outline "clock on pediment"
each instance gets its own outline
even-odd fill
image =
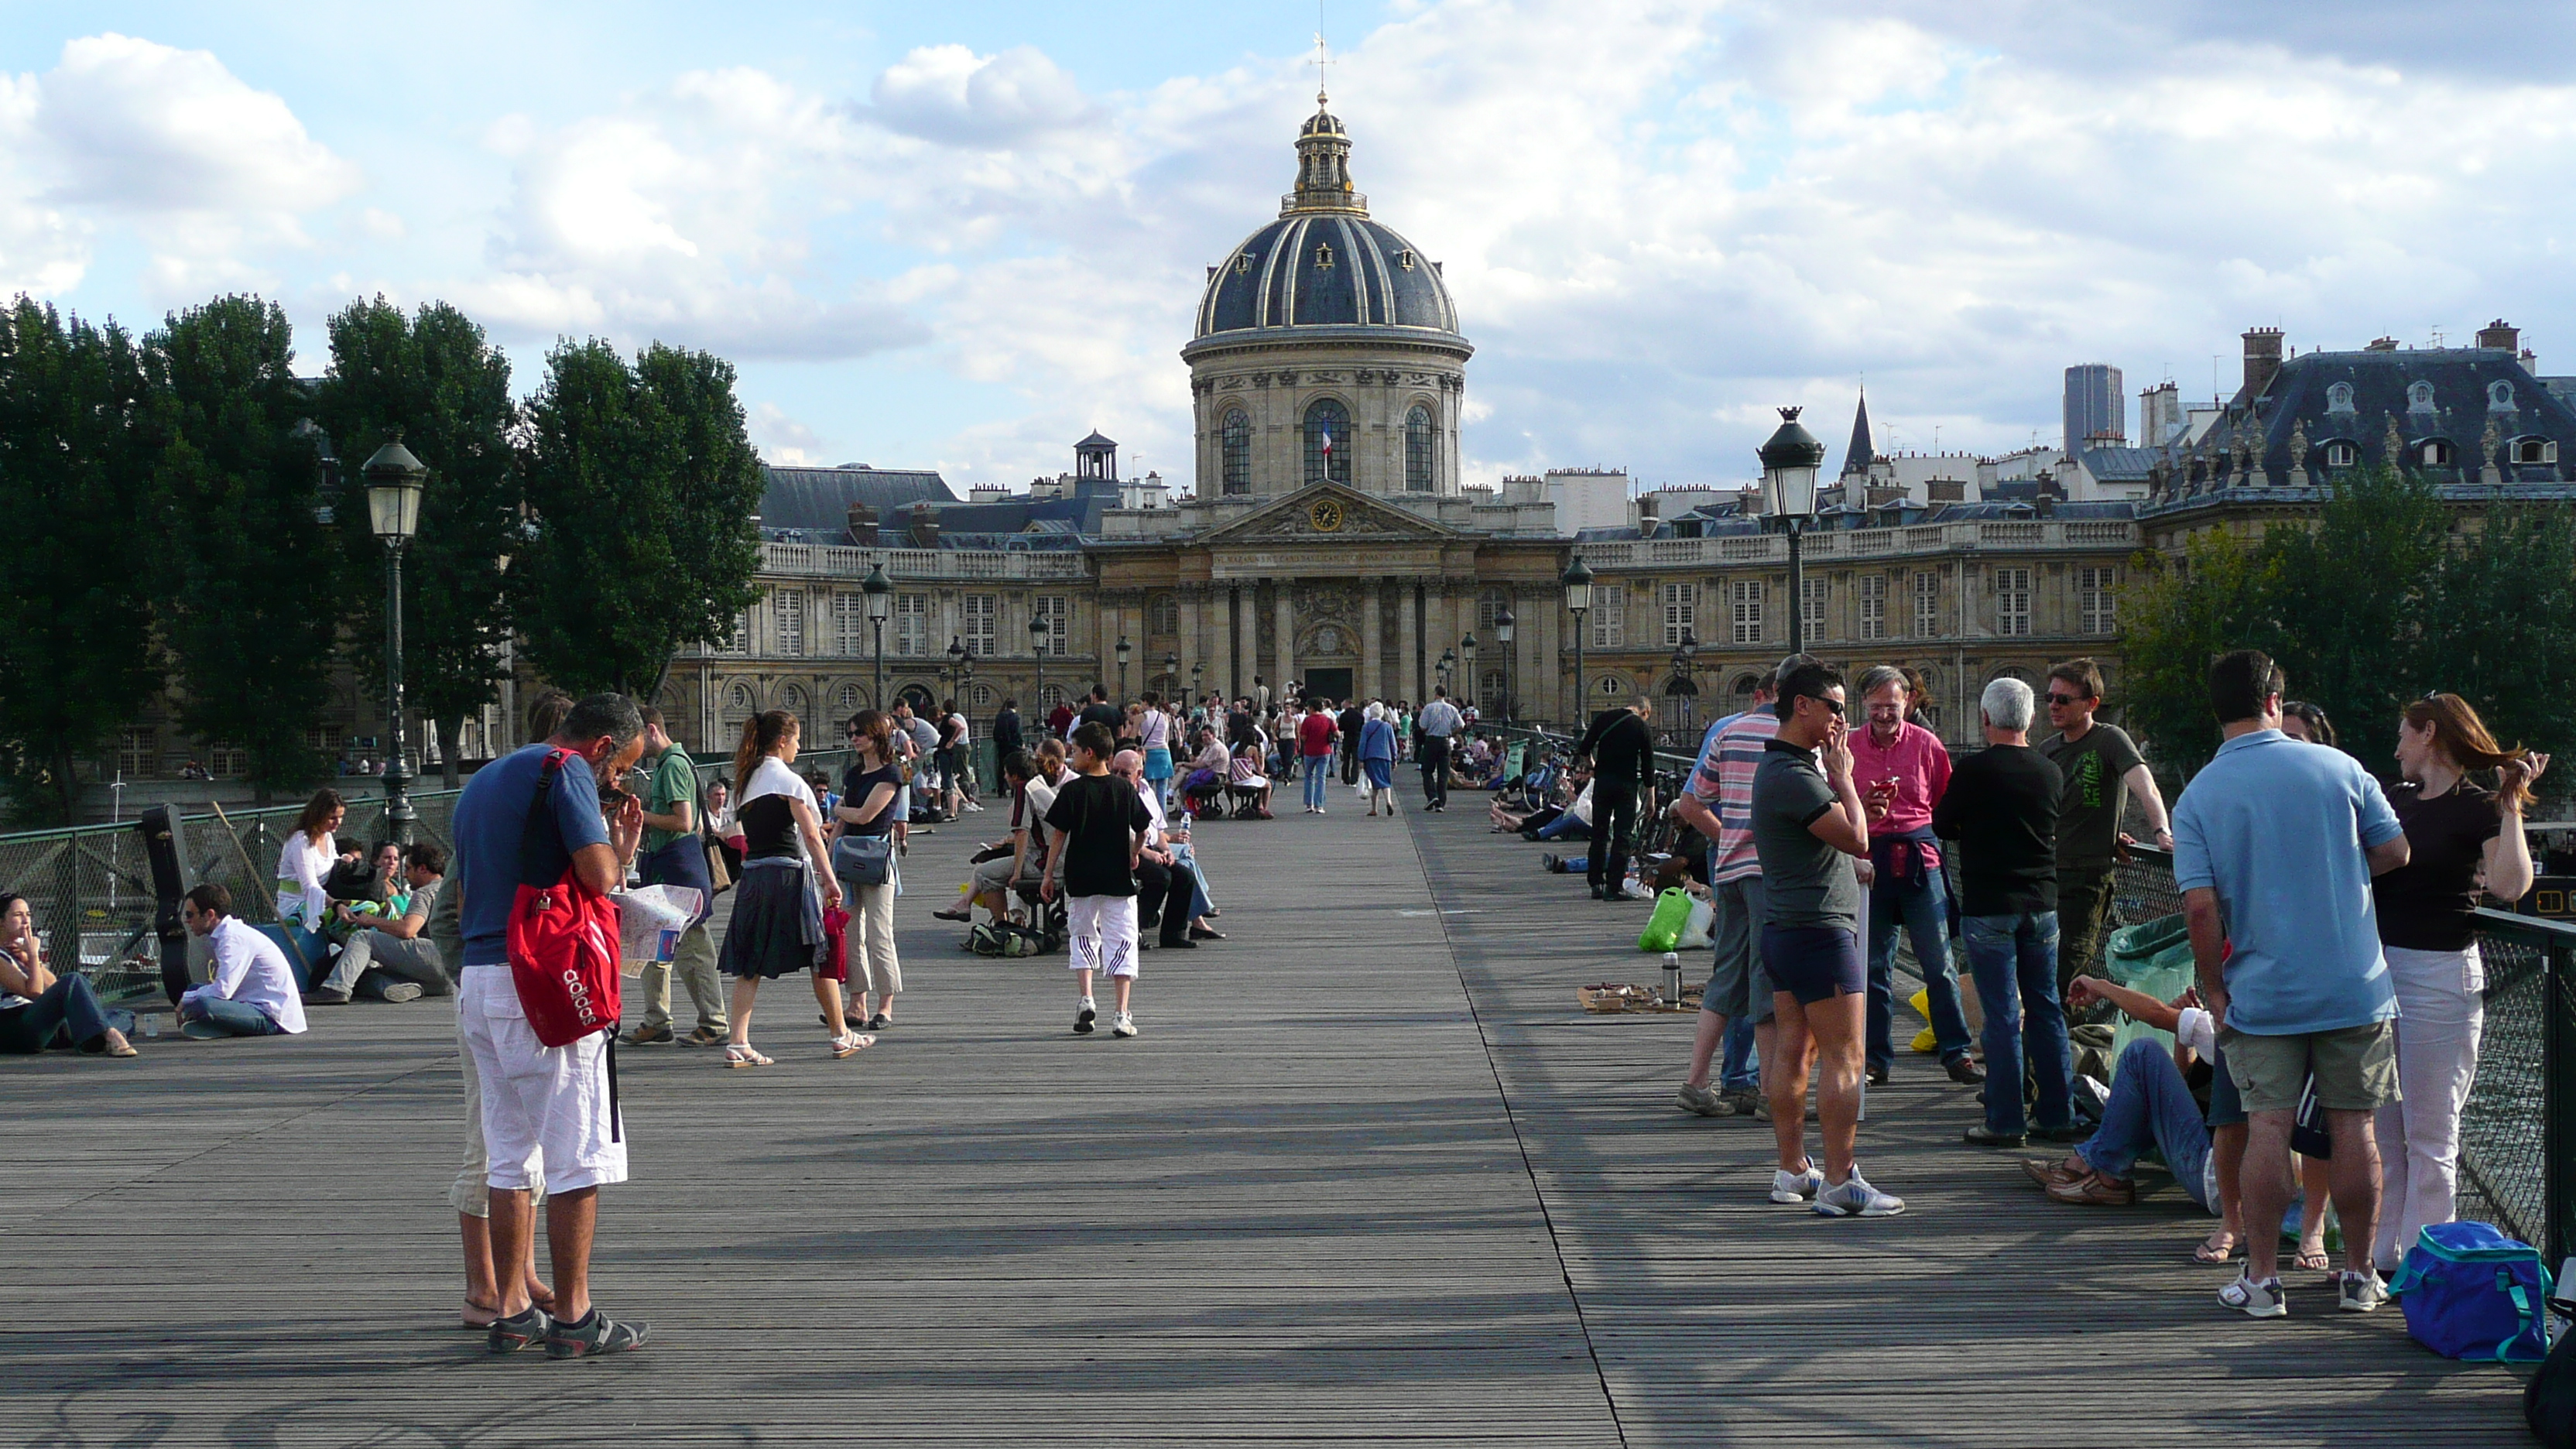
[[[1308,523],[1314,531],[1321,533],[1331,533],[1340,531],[1344,525],[1346,517],[1343,505],[1339,500],[1327,498],[1315,501],[1308,510]]]

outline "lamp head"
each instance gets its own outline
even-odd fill
[[[366,477],[372,532],[392,545],[406,542],[416,533],[420,500],[431,471],[403,445],[398,432],[370,457],[362,469]]]
[[[1566,607],[1577,615],[1591,608],[1594,575],[1584,560],[1577,554],[1562,575],[1560,581],[1564,589]]]
[[[1819,471],[1826,456],[1826,446],[1798,423],[1799,407],[1781,407],[1782,426],[1758,449],[1766,507],[1775,516],[1802,520],[1814,515]]]

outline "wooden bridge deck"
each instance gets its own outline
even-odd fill
[[[1338,798],[1332,816],[1202,827],[1231,942],[1145,958],[1136,1041],[1073,1037],[1062,963],[977,961],[928,913],[989,815],[915,843],[901,919],[909,988],[897,1027],[854,1062],[829,1061],[800,983],[771,991],[756,1036],[781,1064],[739,1073],[678,1047],[621,1054],[636,1181],[605,1194],[595,1287],[602,1304],[655,1326],[645,1353],[592,1365],[492,1359],[452,1324],[459,1283],[447,1188],[461,1114],[449,1013],[437,1002],[317,1012],[315,1032],[286,1042],[152,1043],[141,1062],[1,1059],[0,1416],[15,1443],[72,1446],[874,1442],[1008,1445],[1179,1442],[2166,1444],[2236,1433],[2269,1445],[2515,1443],[2516,1380],[2415,1349],[2395,1313],[2340,1317],[2311,1289],[2283,1325],[2232,1319],[2210,1301],[2221,1272],[2188,1261],[2203,1224],[2170,1188],[2130,1212],[2053,1209],[2003,1159],[1954,1144],[1974,1107],[1918,1058],[1874,1098],[1863,1155],[1915,1211],[1896,1221],[1838,1224],[1767,1204],[1766,1129],[1671,1111],[1687,1021],[1580,1016],[1574,986],[1651,973],[1632,946],[1644,907],[1595,905],[1519,843],[1487,836],[1473,796],[1452,815],[1369,821]]]

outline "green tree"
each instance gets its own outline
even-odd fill
[[[136,522],[149,516],[150,472],[135,424],[148,391],[137,351],[128,335],[112,323],[100,329],[21,296],[0,321],[0,514],[13,522],[0,532],[0,740],[15,745],[10,785],[23,815],[68,824],[77,810],[76,758],[96,753],[118,727],[134,717],[160,680],[159,654],[152,634],[150,536]]]
[[[2487,513],[2482,530],[2447,554],[2436,571],[2425,618],[2424,640],[2405,696],[2450,691],[2470,700],[2500,739],[2555,753],[2576,744],[2576,722],[2570,721],[2565,703],[2576,689],[2576,637],[2566,626],[2576,615],[2576,511],[2565,504],[2501,504]]]
[[[2449,512],[2430,485],[2388,469],[2373,469],[2338,484],[2310,528],[2279,526],[2269,531],[2264,547],[2273,560],[2273,612],[2283,632],[2274,652],[2288,674],[2293,696],[2319,704],[2341,728],[2385,723],[2406,700],[2420,694],[2426,653],[2441,629],[2433,602],[2451,547]],[[2375,748],[2355,739],[2356,750]]]
[[[532,664],[569,690],[616,689],[650,699],[679,646],[724,635],[757,593],[752,581],[759,557],[754,521],[764,480],[745,432],[730,365],[709,355],[653,344],[630,366],[610,344],[596,339],[559,345],[548,357],[548,378],[528,407],[523,490],[539,527],[509,579],[518,622]]]
[[[2132,560],[2130,587],[2120,609],[2125,726],[2140,739],[2169,793],[2208,759],[2218,745],[2217,727],[2208,707],[2206,673],[2216,655],[2241,647],[2279,648],[2281,640],[2275,609],[2276,557],[2265,547],[2215,532],[2191,538],[2179,562],[2146,552]]]
[[[324,704],[341,606],[332,589],[341,574],[340,547],[314,519],[320,464],[312,433],[297,426],[311,413],[308,396],[291,371],[292,335],[282,308],[237,294],[174,315],[144,342],[144,367],[155,394],[150,426],[158,452],[152,472],[167,550],[164,638],[177,660],[179,718],[190,733],[243,748],[250,779],[262,792],[299,787],[318,775],[322,763],[306,737]]]
[[[499,559],[508,552],[518,506],[518,476],[510,434],[517,420],[507,359],[463,313],[443,302],[425,303],[411,319],[382,297],[352,303],[329,320],[332,362],[317,399],[316,415],[341,460],[346,491],[337,510],[335,545],[348,564],[343,585],[351,660],[370,683],[383,679],[383,548],[372,535],[361,469],[376,448],[396,435],[433,471],[404,564],[405,682],[408,701],[436,730],[448,785],[455,786],[461,722],[496,698],[509,622]]]

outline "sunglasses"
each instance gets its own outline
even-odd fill
[[[1830,710],[1836,716],[1843,716],[1846,712],[1846,707],[1844,703],[1824,696],[1801,696],[1815,702]]]
[[[2082,697],[2052,692],[2046,695],[2046,702],[2052,706],[2072,706],[2084,702]]]

